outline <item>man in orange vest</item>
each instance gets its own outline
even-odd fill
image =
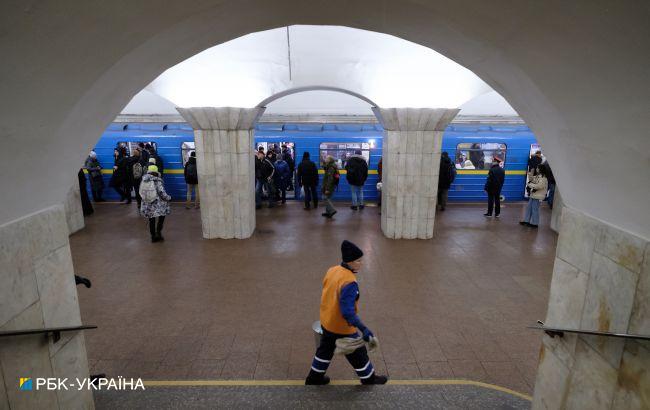
[[[329,269],[324,277],[320,308],[320,320],[323,333],[321,337],[321,341],[313,360],[310,372],[304,383],[308,385],[327,385],[331,379],[324,375],[333,357],[336,346],[336,340],[345,337],[359,338],[357,330],[361,332],[365,341],[369,341],[373,334],[361,321],[357,314],[357,307],[359,296],[359,289],[355,275],[361,267],[363,252],[351,242],[344,240],[341,245],[342,263]],[[355,370],[362,384],[383,384],[387,383],[387,377],[376,375],[365,345],[346,355],[347,360]]]

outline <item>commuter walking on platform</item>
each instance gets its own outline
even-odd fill
[[[501,192],[505,179],[505,172],[500,165],[500,158],[494,157],[484,188],[488,196],[488,208],[487,213],[483,216],[491,217],[494,209],[494,216],[499,219],[500,213],[500,198]]]
[[[198,187],[198,172],[196,160],[196,155],[195,151],[192,151],[189,158],[184,167],[184,176],[187,190],[186,195],[186,203],[185,208],[190,210],[190,205],[192,197],[192,192],[194,192],[195,197],[194,208],[197,209],[200,207],[200,199]]]
[[[548,187],[547,169],[543,164],[537,166],[533,171],[529,173],[529,180],[527,184],[527,189],[529,192],[529,201],[527,205],[523,221],[519,224],[533,228],[537,228],[539,224],[539,210],[540,202],[545,199]]]
[[[142,198],[141,214],[149,220],[149,226],[152,242],[164,241],[162,234],[163,225],[166,216],[170,214],[171,210],[170,204],[171,196],[166,193],[163,181],[156,165],[149,165],[147,174],[143,176],[140,186],[140,194]]]
[[[317,187],[319,178],[318,175],[318,170],[315,163],[311,161],[309,152],[304,152],[302,160],[297,169],[297,178],[298,184],[304,188],[304,210],[310,210],[310,203],[313,202],[314,209],[316,209],[318,205]]]
[[[332,218],[337,212],[333,204],[331,199],[334,195],[334,191],[337,187],[339,182],[340,176],[336,163],[333,157],[328,155],[325,160],[324,169],[324,173],[322,190],[324,199],[326,204],[326,211],[321,215],[327,218]]]
[[[358,209],[363,210],[365,206],[364,203],[363,188],[368,176],[368,164],[361,154],[361,150],[356,150],[354,155],[349,158],[345,166],[346,172],[346,178],[351,190],[352,204],[351,209],[356,210]]]
[[[275,169],[272,162],[265,156],[263,151],[258,151],[255,161],[255,174],[256,180],[255,191],[256,209],[260,209],[262,206],[262,196],[265,187],[268,193],[268,204],[269,208],[274,208],[274,198],[275,194],[273,191],[273,186],[272,182]]]
[[[276,189],[283,205],[286,203],[286,192],[289,186],[290,181],[291,177],[291,173],[289,165],[284,158],[284,154],[278,154],[277,159],[274,165],[275,169],[275,183]]]
[[[331,267],[327,272],[323,280],[323,284],[320,307],[320,319],[322,334],[320,344],[316,351],[309,374],[305,380],[305,385],[326,385],[331,380],[325,374],[333,357],[336,346],[336,340],[344,338],[351,338],[358,339],[360,335],[365,342],[370,342],[374,337],[373,333],[363,324],[357,313],[357,307],[359,296],[359,288],[356,277],[362,265],[363,252],[351,242],[344,240],[341,245],[342,261],[339,265]],[[355,370],[363,385],[384,384],[389,380],[384,376],[377,375],[369,357],[364,343],[353,352],[346,354],[346,358]]]
[[[437,195],[439,211],[445,211],[448,197],[448,191],[456,176],[456,169],[454,165],[451,161],[447,152],[442,152],[439,172],[438,191]]]
[[[139,188],[143,177],[146,172],[146,164],[143,160],[140,148],[136,148],[133,152],[133,156],[129,157],[129,168],[131,169],[132,181],[138,207],[138,211],[141,206],[141,197],[139,193]],[[129,193],[130,196],[130,190]]]
[[[103,202],[105,201],[102,197],[104,185],[103,179],[101,171],[101,165],[97,159],[97,155],[95,151],[91,151],[85,162],[84,167],[88,173],[93,199],[96,202]]]

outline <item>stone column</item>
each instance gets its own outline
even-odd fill
[[[85,224],[82,205],[81,201],[79,184],[75,181],[75,182],[68,192],[64,205],[66,220],[69,232],[70,235],[84,228]]]
[[[0,331],[79,326],[81,322],[77,292],[69,243],[66,216],[62,205],[52,207],[0,226]],[[0,343],[0,409],[88,409],[94,407],[91,391],[74,389],[51,391],[20,391],[18,387],[20,377],[29,377],[81,379],[89,376],[87,357],[83,332],[64,332],[56,343],[40,334],[1,338]],[[34,389],[37,382],[33,379]]]
[[[559,234],[562,214],[563,205],[563,201],[558,186],[556,185],[553,202],[553,207],[551,215],[550,228],[555,232]]]
[[[265,109],[261,108],[202,107],[204,108],[178,108],[179,113],[194,129],[201,208],[203,238],[241,239],[250,237],[255,229],[255,192],[253,142],[253,126]]]
[[[438,178],[442,136],[446,127],[458,113],[459,109],[403,108],[374,108],[375,113],[386,131],[383,146],[382,204],[381,227],[385,237],[396,239],[432,239],[436,206]]]
[[[564,205],[550,292],[548,309],[545,324],[552,327],[645,335],[650,335],[650,240],[633,235]],[[532,409],[635,409],[648,408],[650,387],[650,343],[646,341],[565,333],[563,338],[543,336]]]

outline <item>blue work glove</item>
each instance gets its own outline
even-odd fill
[[[369,342],[370,338],[370,337],[374,337],[374,335],[368,328],[364,328],[362,337],[364,341]]]

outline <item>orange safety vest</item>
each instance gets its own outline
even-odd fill
[[[344,318],[340,309],[339,300],[342,288],[351,283],[356,281],[356,277],[353,272],[339,265],[337,265],[328,270],[323,280],[323,287],[320,308],[320,321],[323,328],[333,333],[347,335],[355,333],[357,329],[349,324]],[[356,312],[358,302],[355,302],[355,312]]]

